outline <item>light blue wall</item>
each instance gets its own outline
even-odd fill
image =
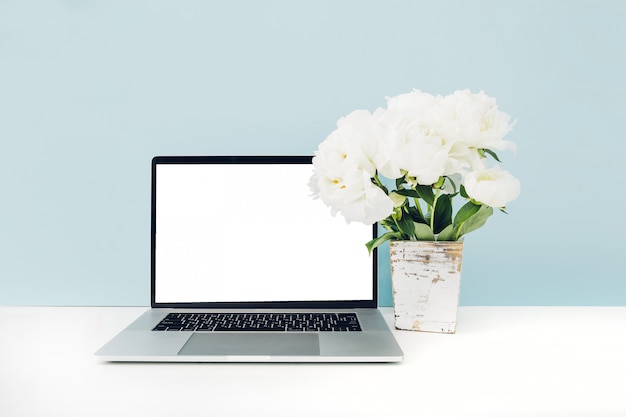
[[[516,154],[502,154],[506,168],[522,180],[522,194],[505,215],[497,212],[485,228],[466,237],[462,305],[626,305],[625,235],[626,105],[626,2],[620,0],[556,1],[532,0],[504,1],[407,1],[131,0],[107,1],[67,0],[0,0],[0,304],[83,305],[148,305],[149,299],[149,161],[154,154],[309,154],[334,128],[335,120],[357,108],[374,109],[385,104],[384,98],[417,88],[438,95],[467,87],[496,97],[501,108],[519,121],[509,137],[520,147]],[[390,305],[388,261],[383,248],[381,259],[381,304]]]

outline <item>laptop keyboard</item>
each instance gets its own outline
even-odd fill
[[[312,331],[316,332],[325,331],[362,331],[356,313],[256,313],[252,314],[246,313],[170,313],[152,330],[157,331],[262,331],[289,332]]]

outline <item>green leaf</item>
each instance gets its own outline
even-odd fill
[[[485,153],[488,154],[498,162],[501,162],[497,155],[494,151],[484,148],[486,149],[482,149],[483,153],[482,152],[482,157],[486,157],[484,155]]]
[[[433,232],[436,234],[440,233],[442,230],[452,223],[452,211],[451,196],[443,194],[439,196],[436,202],[434,213],[434,217]]]
[[[478,229],[484,225],[489,217],[493,214],[493,208],[485,205],[482,205],[478,211],[470,217],[458,227],[457,234],[457,238],[463,235],[471,232]]]
[[[379,222],[381,226],[388,230],[392,232],[398,232],[398,229],[396,224],[394,220],[389,216]]]
[[[435,197],[431,186],[419,185],[415,186],[415,190],[419,197],[423,199],[428,205],[432,207],[433,206]]]
[[[452,241],[456,240],[456,229],[454,225],[450,224],[440,232],[437,236],[437,241]]]
[[[461,184],[460,187],[460,195],[464,198],[468,199],[469,197],[464,186],[464,185]]]
[[[417,240],[428,241],[434,241],[435,237],[433,232],[431,228],[427,225],[422,223],[414,223],[415,232],[415,236]]]
[[[470,201],[463,206],[457,213],[454,219],[454,226],[458,227],[462,224],[469,218],[480,210],[481,206],[474,203]]]
[[[418,198],[420,197],[418,193],[415,190],[411,189],[399,189],[396,191],[394,191],[398,194],[402,196],[414,198]]]
[[[427,223],[420,212],[417,207],[413,206],[407,206],[406,209],[414,222],[423,223]]]
[[[397,218],[397,223],[399,228],[402,233],[409,237],[413,236],[415,232],[415,228],[414,223],[409,213],[402,209],[401,216],[398,220]]]
[[[373,250],[385,242],[394,239],[401,239],[403,235],[399,232],[388,232],[366,243],[367,250],[370,255],[372,254]]]

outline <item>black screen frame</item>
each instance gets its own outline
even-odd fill
[[[297,301],[236,302],[156,302],[156,237],[157,165],[166,164],[312,164],[312,156],[299,155],[295,156],[250,156],[246,155],[236,156],[155,156],[151,163],[151,308],[211,309],[305,309],[309,308],[322,309],[363,308],[378,308],[378,250],[374,249],[371,254],[372,262],[372,299],[364,300]],[[374,223],[372,227],[372,239],[377,238],[378,224]]]

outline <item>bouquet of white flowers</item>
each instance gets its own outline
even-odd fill
[[[416,90],[387,100],[387,107],[375,111],[357,110],[338,121],[337,128],[319,146],[313,159],[314,172],[309,185],[315,198],[319,198],[330,207],[333,215],[341,213],[347,222],[356,221],[368,224],[379,222],[388,232],[366,244],[369,251],[388,240],[408,240],[453,241],[484,225],[494,208],[504,211],[505,206],[519,195],[521,183],[508,172],[500,169],[497,151],[514,150],[516,145],[503,139],[512,127],[509,115],[497,109],[496,100],[482,93],[474,94],[467,90],[458,91],[446,96],[434,96]],[[467,200],[454,214],[453,199],[457,195]],[[492,167],[487,166],[488,156],[496,164]]]

